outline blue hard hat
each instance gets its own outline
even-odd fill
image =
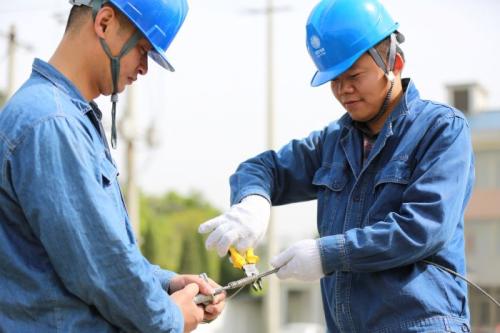
[[[334,79],[350,68],[364,53],[397,30],[399,24],[393,20],[382,4],[377,0],[322,0],[312,11],[309,17],[306,28],[307,36],[307,49],[317,68],[316,72],[311,82],[312,86],[316,87]]]
[[[151,44],[153,49],[149,52],[149,56],[156,62],[163,67],[171,71],[175,71],[167,59],[165,53],[179,30],[184,21],[188,11],[188,5],[186,0],[108,0],[115,6],[141,31],[144,36]]]
[[[163,67],[173,72],[174,69],[167,59],[165,53],[185,20],[188,10],[188,5],[186,0],[100,0],[97,9],[98,10],[102,4],[108,2],[112,4],[129,19],[150,43],[153,49],[149,52],[149,56],[156,62]],[[70,4],[78,6],[86,6],[93,7],[96,0],[69,0]]]

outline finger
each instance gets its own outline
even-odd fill
[[[223,304],[225,301],[226,297],[226,293],[224,292],[223,292],[219,294],[214,296],[214,298],[211,304],[214,305]]]
[[[294,255],[293,247],[289,247],[289,248],[272,258],[270,262],[271,265],[275,268],[276,268],[280,267],[284,265],[292,259]]]
[[[184,287],[186,283],[184,277],[184,275],[177,275],[170,280],[169,287],[168,289],[170,293],[172,293],[184,288]]]
[[[204,319],[205,313],[204,307],[199,305],[199,306],[194,307],[196,308],[194,315],[197,322],[197,323],[201,323]]]
[[[199,292],[206,295],[210,295],[214,293],[214,288],[208,283],[204,280],[200,278],[199,278],[197,282],[199,287]]]
[[[199,292],[199,288],[197,284],[195,283],[190,283],[183,289],[182,289],[186,294],[189,298],[190,295],[194,300],[194,298]]]
[[[235,246],[239,252],[244,252],[248,249],[254,247],[254,239],[250,237],[245,237],[247,238],[240,238],[235,244]]]
[[[210,234],[206,240],[205,244],[207,249],[210,250],[216,248],[219,241],[222,236],[223,235],[233,227],[229,224],[221,224]]]
[[[239,232],[235,229],[226,232],[221,236],[217,245],[217,252],[220,257],[224,257],[227,253],[230,247],[239,237]]]
[[[210,304],[205,307],[205,320],[212,320],[219,316],[223,311],[224,309],[225,303],[220,303],[218,304]]]
[[[198,231],[198,232],[203,234],[208,233],[212,231],[218,227],[220,225],[226,222],[227,220],[224,215],[220,215],[203,223],[199,226]]]

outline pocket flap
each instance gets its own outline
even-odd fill
[[[117,179],[118,173],[117,169],[107,158],[103,158],[101,162],[101,172],[103,181],[103,185],[107,186],[109,185]]]
[[[319,168],[314,175],[313,181],[313,185],[320,186],[324,186],[328,188],[333,191],[342,191],[345,186],[347,182],[347,175],[345,174],[345,170],[344,165],[339,164],[335,164],[331,166],[325,165]]]
[[[380,184],[385,183],[389,183],[408,184],[410,179],[411,171],[409,166],[408,161],[402,160],[392,160],[387,163],[377,175],[375,181],[375,187]]]

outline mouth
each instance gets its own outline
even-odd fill
[[[345,101],[341,103],[343,104],[345,108],[351,108],[361,102],[360,100],[352,100],[348,101]]]
[[[136,81],[136,78],[132,77],[128,77],[127,80],[127,82],[129,85]]]

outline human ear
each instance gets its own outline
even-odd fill
[[[95,18],[94,23],[94,29],[98,37],[103,38],[105,38],[106,32],[107,29],[116,17],[114,10],[111,7],[107,6],[103,6],[98,12]]]
[[[398,76],[402,71],[404,67],[404,61],[402,57],[399,53],[396,53],[395,58],[394,67],[393,71],[396,76]]]

